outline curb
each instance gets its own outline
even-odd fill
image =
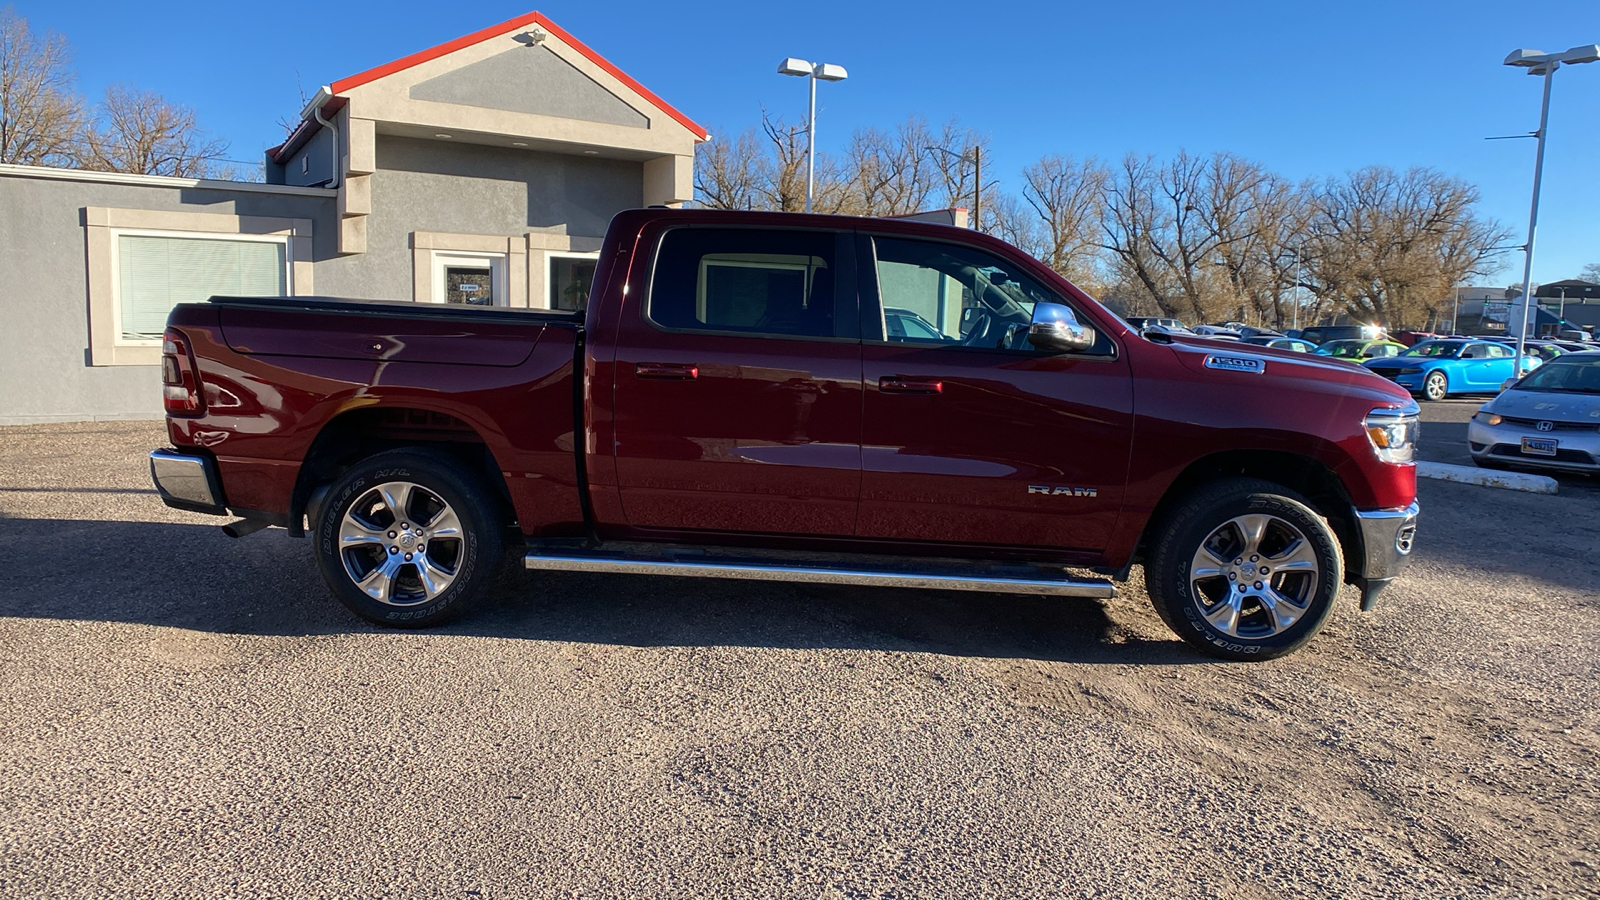
[[[1553,478],[1539,475],[1448,464],[1418,461],[1416,465],[1417,476],[1460,483],[1546,494],[1557,494],[1558,482]]]

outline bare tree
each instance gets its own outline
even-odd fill
[[[1577,277],[1581,280],[1593,283],[1600,283],[1600,263],[1592,263],[1584,266]]]
[[[35,35],[25,20],[9,5],[0,10],[0,163],[31,165],[70,165],[84,126],[83,102],[73,89],[74,74],[70,67],[70,49],[63,38],[54,34]]]
[[[1496,246],[1508,239],[1507,229],[1474,213],[1479,194],[1475,186],[1424,167],[1402,172],[1374,165],[1325,182],[1314,194],[1307,238],[1316,247],[1312,274],[1316,293],[1343,306],[1354,317],[1395,327],[1424,324],[1450,302],[1454,288],[1471,277],[1495,272]]]
[[[889,132],[874,128],[858,130],[852,135],[844,161],[844,176],[847,192],[843,211],[851,214],[873,216],[904,215],[922,211],[935,190],[940,173],[927,150],[934,140],[924,120],[913,116]]]
[[[1023,198],[1036,214],[1040,224],[1039,246],[1033,249],[1034,255],[1070,281],[1087,281],[1091,275],[1099,248],[1097,240],[1108,173],[1097,160],[1090,158],[1079,161],[1057,155],[1049,155],[1023,169]]]
[[[188,107],[172,103],[154,93],[119,85],[109,88],[99,112],[97,125],[79,156],[83,168],[105,171],[185,177],[205,177],[226,150],[226,144],[209,136],[198,128],[194,111]]]
[[[709,141],[698,148],[694,158],[694,185],[698,195],[698,206],[715,209],[747,210],[758,208],[763,170],[762,148],[754,130],[748,130],[735,137],[714,131]]]
[[[1101,231],[1101,247],[1112,255],[1114,279],[1131,295],[1130,304],[1147,310],[1146,300],[1165,317],[1187,314],[1176,301],[1165,263],[1153,250],[1154,237],[1167,227],[1165,212],[1156,203],[1156,165],[1152,157],[1140,157],[1131,153],[1124,157],[1118,167],[1105,181]]]

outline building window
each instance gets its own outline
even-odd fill
[[[115,343],[125,346],[158,346],[170,311],[179,303],[204,301],[213,296],[283,296],[290,293],[289,243],[286,236],[247,237],[149,232],[116,232],[113,259]]]
[[[434,251],[433,256],[433,283],[431,302],[479,306],[506,306],[506,255]]]
[[[598,252],[582,253],[548,253],[548,264],[549,268],[547,282],[549,289],[548,305],[551,310],[584,310],[587,305],[597,266]]]

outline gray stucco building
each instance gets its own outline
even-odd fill
[[[692,198],[692,156],[705,131],[540,14],[532,13],[321,87],[285,143],[268,151],[266,184],[178,179],[0,165],[0,386],[0,423],[160,417],[159,333],[170,305],[216,293],[327,295],[532,308],[572,308],[583,301],[609,217],[622,209],[653,204],[677,205]]]

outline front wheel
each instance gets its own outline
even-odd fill
[[[483,483],[450,455],[427,449],[400,449],[377,454],[347,469],[332,486],[316,524],[315,554],[322,576],[336,597],[355,614],[375,623],[392,627],[418,628],[440,624],[460,614],[483,594],[494,579],[504,550],[501,518]]]
[[[1426,375],[1423,387],[1423,393],[1426,399],[1433,401],[1440,401],[1446,398],[1448,391],[1448,379],[1444,372],[1435,370]]]
[[[1161,525],[1145,568],[1147,588],[1157,613],[1179,637],[1207,654],[1231,660],[1264,660],[1291,653],[1311,640],[1327,620],[1342,581],[1342,560],[1338,541],[1323,518],[1304,501],[1281,486],[1261,480],[1237,478],[1207,484],[1177,504]]]

